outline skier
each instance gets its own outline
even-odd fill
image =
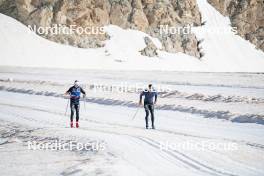
[[[146,114],[145,119],[146,125],[146,129],[150,128],[149,127],[148,125],[148,121],[149,111],[151,115],[152,129],[155,129],[154,120],[154,106],[157,102],[157,93],[153,88],[152,84],[149,84],[148,87],[148,89],[145,89],[145,90],[141,92],[140,97],[139,105],[142,105],[142,98],[144,95],[144,107]]]
[[[80,99],[81,93],[83,94],[83,98],[85,98],[86,94],[82,87],[80,87],[79,82],[78,80],[75,80],[74,84],[71,88],[70,86],[69,90],[64,94],[69,95],[70,95],[70,106],[71,112],[70,121],[71,119],[70,125],[72,129],[73,127],[73,121],[74,111],[76,111],[76,128],[79,128],[79,115],[80,103]]]

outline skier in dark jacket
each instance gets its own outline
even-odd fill
[[[70,103],[71,115],[70,117],[71,123],[70,125],[72,129],[73,127],[73,121],[74,111],[76,111],[76,128],[80,127],[79,126],[79,116],[80,102],[80,98],[81,94],[83,94],[83,98],[85,98],[86,94],[84,90],[80,86],[78,81],[77,80],[74,82],[74,86],[70,87],[68,91],[64,94],[70,95]]]
[[[144,95],[144,106],[146,114],[145,119],[146,125],[146,129],[148,129],[149,128],[148,123],[148,121],[149,111],[151,115],[152,129],[155,129],[154,120],[154,104],[156,104],[157,100],[157,92],[153,89],[152,84],[149,84],[148,87],[148,89],[144,90],[140,95],[140,99],[139,104],[142,105],[142,98]]]

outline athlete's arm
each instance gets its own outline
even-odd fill
[[[144,95],[144,91],[142,91],[140,95],[139,105],[142,105],[142,98]]]
[[[72,87],[68,89],[65,93],[65,95],[70,95],[72,91]]]
[[[157,102],[157,97],[158,95],[156,91],[155,92],[155,99],[154,104],[158,103]]]
[[[81,92],[83,95],[83,97],[86,97],[86,92],[82,89],[84,88],[80,88]]]

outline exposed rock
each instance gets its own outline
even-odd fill
[[[163,34],[159,33],[161,25],[166,25],[170,27],[178,27],[192,24],[192,25],[196,26],[201,25],[201,16],[197,5],[195,0],[187,0],[183,1],[173,0],[162,1],[154,0],[144,0],[143,3],[143,8],[149,23],[148,33],[152,36],[160,39],[164,50],[170,52],[174,53],[181,52],[188,54],[192,56],[199,57],[200,55],[198,48],[198,45],[194,44],[198,42],[196,38],[193,34],[184,35],[180,34]]]
[[[105,25],[109,24],[109,17],[108,13],[110,6],[109,1],[99,0],[95,1],[79,0],[70,1],[62,0],[3,0],[0,4],[0,12],[6,14],[15,18],[23,23],[28,26],[29,25],[33,27],[36,26],[36,28],[43,27],[54,27],[54,25],[59,24],[64,26],[70,29],[71,25],[73,28],[73,32],[66,34],[62,33],[54,35],[53,33],[48,33],[42,34],[38,32],[37,33],[42,36],[48,39],[59,43],[66,44],[78,47],[85,48],[95,48],[104,46],[103,42],[108,38],[107,34],[103,31],[101,27]],[[75,29],[83,29],[78,31]],[[88,32],[82,31],[83,30],[89,31]],[[8,9],[12,9],[12,11]]]
[[[208,2],[214,6],[219,12],[226,16],[229,16],[232,24],[232,26],[237,27],[239,35],[253,43],[256,47],[264,51],[264,4],[263,0],[208,0]]]
[[[153,42],[149,37],[145,37],[144,39],[146,46],[143,50],[140,51],[141,54],[145,56],[151,57],[158,56],[157,49],[158,49]]]
[[[13,2],[15,1],[8,0],[10,1],[4,0],[0,0],[0,13],[2,13],[12,17],[15,18],[18,16],[17,12],[17,8],[15,3]]]
[[[187,0],[183,1],[175,0],[153,0],[151,4],[151,2],[146,0],[143,4],[145,4],[143,8],[147,18],[148,18],[149,24],[152,28],[158,28],[159,25],[180,26],[179,25],[193,24],[196,26],[201,24],[201,16],[198,7],[196,3],[196,0]]]
[[[134,24],[134,28],[139,30],[142,31],[146,31],[148,27],[149,26],[148,21],[143,11],[141,10],[143,9],[138,10],[140,9],[134,9],[132,13],[131,19],[131,23]]]
[[[87,27],[99,28],[106,25],[111,24],[117,25],[123,28],[128,28],[140,30],[160,39],[164,50],[170,52],[182,52],[197,57],[199,54],[196,37],[192,35],[187,36],[179,35],[175,36],[171,35],[165,36],[155,31],[159,31],[160,25],[176,26],[180,26],[189,24],[193,24],[194,26],[201,25],[201,16],[195,0],[186,0],[182,1],[176,0],[0,0],[0,13],[4,13],[17,19],[26,25],[35,25],[38,27],[51,27],[57,24],[64,25],[68,27],[73,25],[84,28]],[[42,36],[56,42],[73,45],[73,46],[86,48],[93,47],[99,47],[103,46],[103,42],[108,38],[106,33],[94,34],[83,34],[81,35],[74,33],[70,35],[60,35],[42,34]]]
[[[194,56],[198,58],[200,58],[200,54],[201,54],[199,50],[199,43],[195,35],[194,34],[190,34],[186,35],[181,33],[182,34],[173,34],[167,33],[169,34],[156,35],[158,34],[153,35],[160,39],[164,51],[168,51],[171,53],[178,53],[176,52],[188,53],[189,55]]]
[[[111,24],[113,24],[119,26],[123,28],[127,28],[128,26],[129,21],[128,21],[131,11],[131,5],[128,0],[112,0],[110,4],[111,4],[111,8],[109,16],[110,16],[110,20]]]

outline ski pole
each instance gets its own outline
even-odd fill
[[[85,98],[84,100],[83,98],[84,107],[85,113],[86,111]]]
[[[140,107],[138,107],[132,119],[133,121],[135,119],[139,111]]]
[[[67,113],[67,111],[69,104],[70,99],[68,99],[65,112],[65,117]]]

